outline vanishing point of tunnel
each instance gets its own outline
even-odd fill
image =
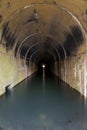
[[[33,130],[68,130],[75,130],[79,129],[83,130],[87,130],[86,120],[87,120],[86,113],[85,115],[87,104],[86,100],[87,94],[87,0],[72,0],[74,1],[66,0],[66,2],[63,0],[36,0],[27,0],[23,1],[17,0],[0,0],[0,95],[2,95],[0,101],[2,107],[0,109],[0,122],[1,130],[7,129],[14,130],[28,130],[26,129]],[[70,105],[72,106],[71,111],[68,110]],[[59,118],[55,117],[59,114]],[[8,108],[6,113],[5,108]],[[16,122],[17,115],[19,115],[17,120]],[[77,118],[78,122],[75,123]],[[24,115],[24,120],[22,119]]]

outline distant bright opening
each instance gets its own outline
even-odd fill
[[[45,65],[43,63],[42,67],[45,68]]]

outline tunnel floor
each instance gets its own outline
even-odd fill
[[[87,103],[80,94],[67,86],[63,84],[62,87],[58,80],[50,76],[48,76],[44,77],[38,74],[33,77],[25,80],[16,87],[11,90],[10,91],[7,95],[2,95],[4,96],[0,97],[0,130],[87,130]]]

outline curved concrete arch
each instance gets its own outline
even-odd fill
[[[61,8],[68,13],[68,14],[72,16],[73,19],[75,19],[79,26],[80,26],[83,33],[84,34],[84,38],[86,42],[87,43],[86,39],[87,41],[86,37],[85,32],[85,30],[82,25],[80,21],[75,15],[76,14],[74,14],[67,9],[63,7]]]
[[[35,44],[31,46],[29,46],[31,47],[27,49],[25,56],[25,58],[24,58],[26,62],[26,59],[27,55],[32,48],[40,44],[41,43],[37,43]]]
[[[29,59],[30,62],[32,57],[32,56],[38,52],[41,52],[39,50],[35,50],[37,51],[33,52]],[[55,56],[52,52],[48,51],[48,53],[50,53],[54,58],[55,63],[56,61],[56,60]]]
[[[62,44],[59,44],[62,48],[65,55],[64,64],[64,76],[65,74],[64,79],[66,83],[66,62],[65,61],[67,57],[65,48],[64,48]],[[46,35],[49,37],[57,42],[58,42],[53,36],[49,35]]]
[[[47,52],[50,53],[54,58],[55,63],[57,60],[54,54],[55,53],[53,53],[50,51]]]
[[[22,45],[20,46],[18,47],[20,47],[18,53],[20,53],[27,40],[28,40],[33,37],[39,34],[42,34],[40,32],[38,33],[33,33],[33,36],[32,34],[27,36],[20,44]],[[29,45],[30,45],[30,44],[29,43]]]
[[[26,63],[27,57],[27,56],[30,50],[34,47],[40,44],[38,43],[28,49],[28,51],[27,51],[24,59]],[[49,53],[51,54],[55,57],[55,61],[57,61],[57,59],[54,53],[50,51],[53,51],[51,50],[49,51],[45,51],[47,52],[51,52]],[[39,49],[38,51],[41,53]],[[58,56],[58,58],[59,58],[59,57]]]
[[[78,24],[81,28],[84,35],[85,36],[84,39],[87,40],[86,38],[85,31],[83,27],[77,17],[67,9],[62,6],[57,4],[47,3],[33,3],[35,4],[30,4],[26,6],[25,6],[18,10],[14,12],[12,12],[14,13],[10,15],[7,19],[9,19],[15,17],[15,15],[21,12],[26,9],[30,8],[31,7],[43,5],[48,6],[48,5],[53,6],[57,8],[59,8],[64,11],[66,12],[66,14],[70,15]],[[40,22],[40,24],[41,24],[41,23]],[[87,44],[87,41],[86,42]]]
[[[50,5],[54,6],[63,10],[72,17],[73,17],[82,29],[85,36],[85,30],[82,25],[78,18],[74,15],[76,14],[74,14],[68,9],[59,4],[58,3],[54,4],[51,2],[47,3],[37,3],[29,4],[23,7],[18,10],[17,10],[14,12],[9,16],[8,15],[7,19],[11,18],[9,19],[13,18],[13,15],[15,18],[15,15],[28,8],[32,7],[36,5]]]
[[[35,50],[37,51],[34,51],[31,55],[29,59],[30,62],[31,60],[34,54],[35,55],[38,51],[39,53],[39,50]]]
[[[34,36],[40,33],[34,33],[28,36],[20,43],[17,53],[17,56],[19,54],[21,47],[24,43],[25,41]]]
[[[36,43],[31,46],[29,46],[31,47],[27,49],[25,56],[25,58],[24,58],[26,62],[26,58],[30,50],[34,47],[41,44],[39,43],[41,42],[37,43]],[[59,60],[60,60],[60,56],[57,50],[55,50],[57,49],[52,46],[52,49],[54,49],[57,55]],[[44,44],[44,43],[43,42],[43,44]]]
[[[25,22],[23,23],[18,24],[14,31],[14,33],[23,26],[24,26]],[[42,27],[42,24],[41,23],[38,19],[38,24],[39,22]],[[14,16],[14,12],[11,16],[13,17]],[[34,5],[30,6],[30,7],[34,7],[32,6]],[[20,11],[17,12],[20,13]],[[15,16],[17,14],[16,12]],[[30,24],[32,23],[27,23]],[[49,5],[48,3],[47,5]],[[50,5],[52,5],[51,3]],[[29,7],[28,5],[27,7]],[[24,9],[26,9],[25,7]],[[37,4],[36,3],[36,5],[37,5]],[[21,10],[21,9],[20,8],[20,10]],[[9,20],[9,17],[8,18]],[[62,26],[63,26],[63,25],[62,24]]]
[[[66,54],[66,51],[62,44],[59,44],[62,48],[64,52],[65,56],[65,60],[67,56]],[[58,41],[51,35],[47,35],[48,37],[52,39],[58,43]]]
[[[30,48],[28,48],[25,54],[25,56],[24,60],[26,61],[27,57],[28,54],[31,49],[36,46],[40,44],[41,43],[35,43],[37,44],[32,44],[34,45],[30,46]]]
[[[21,31],[20,30],[24,25],[24,23],[18,25],[17,26],[14,31],[15,34],[17,31]],[[30,24],[31,24],[31,23],[27,23]],[[34,23],[32,23],[32,24],[33,24]]]

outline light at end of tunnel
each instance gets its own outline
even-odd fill
[[[45,68],[45,64],[43,64],[42,67]]]

